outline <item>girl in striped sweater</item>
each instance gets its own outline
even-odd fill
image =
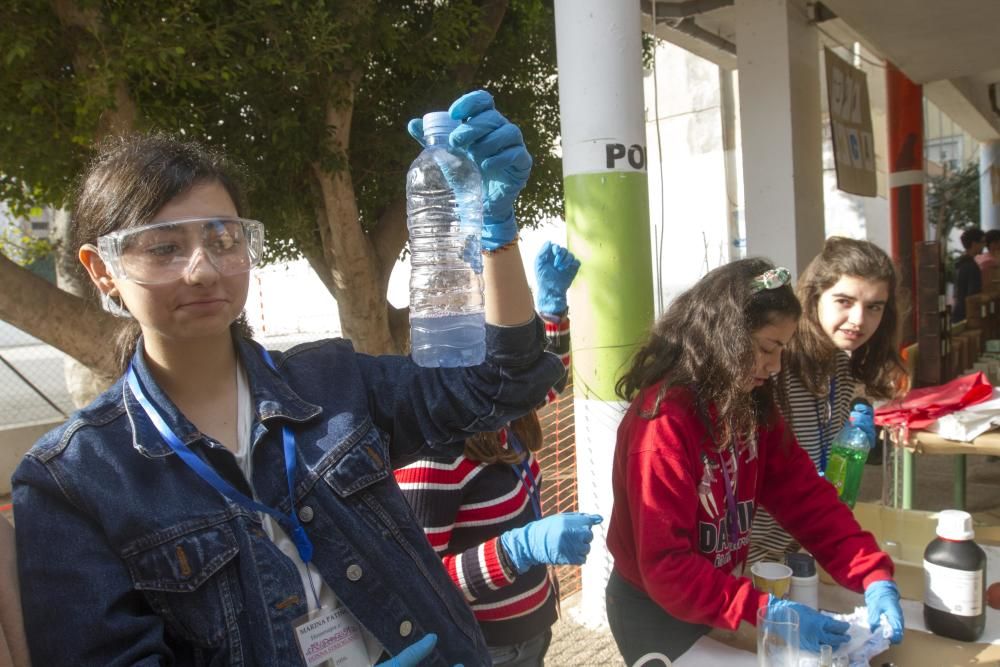
[[[571,512],[542,518],[540,503],[540,469],[535,453],[542,446],[542,432],[536,411],[530,413],[498,432],[479,434],[467,440],[462,456],[424,458],[395,471],[396,480],[453,581],[462,590],[483,630],[494,664],[506,667],[531,667],[543,665],[557,611],[557,594],[546,565],[584,563],[592,538],[592,528],[602,517]],[[569,322],[565,294],[580,264],[565,248],[546,242],[535,261],[539,310],[545,322],[550,351],[559,355],[568,369],[569,359]],[[566,384],[564,380],[549,392],[546,403],[555,399]]]
[[[898,350],[900,313],[896,269],[888,255],[872,242],[832,236],[798,279],[796,290],[803,312],[796,334],[785,352],[782,370],[777,386],[778,404],[798,443],[809,455],[820,474],[824,476],[831,443],[847,420],[854,400],[859,394],[882,400],[894,397],[905,372]],[[785,553],[797,551],[800,545],[765,511],[758,511],[753,524],[749,562],[768,560],[783,562]],[[862,426],[869,430],[870,442],[875,443],[874,427],[869,419]]]

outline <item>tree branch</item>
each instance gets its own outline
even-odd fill
[[[369,233],[381,271],[383,287],[387,287],[390,276],[408,237],[408,232],[406,224],[406,204],[405,197],[400,197],[390,203],[380,214],[377,223]]]
[[[0,253],[0,283],[5,286],[0,292],[0,318],[69,355],[95,371],[108,377],[116,377],[117,371],[113,347],[106,342],[113,338],[123,323],[107,313],[90,305],[83,299],[58,288],[39,276],[19,266]]]
[[[482,20],[482,26],[479,30],[471,32],[465,50],[470,54],[469,63],[455,67],[454,78],[461,87],[467,86],[475,80],[476,74],[487,50],[494,40],[505,15],[509,4],[508,0],[484,0],[480,4]]]
[[[100,140],[103,136],[126,134],[134,128],[137,111],[136,105],[129,92],[124,77],[119,77],[111,91],[105,88],[106,84],[100,80],[88,79],[87,75],[95,63],[93,55],[75,47],[73,59],[74,70],[78,78],[87,84],[90,96],[99,98],[110,97],[110,105],[100,113],[95,139]],[[103,45],[102,36],[104,29],[100,21],[100,11],[93,7],[82,9],[72,0],[52,0],[52,7],[60,23],[73,38],[73,32],[82,32],[91,38],[99,45]],[[110,58],[105,52],[104,60],[109,62]]]

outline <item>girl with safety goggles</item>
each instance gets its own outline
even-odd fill
[[[38,442],[21,463],[13,479],[20,578],[27,636],[35,664],[174,664],[345,665],[488,664],[489,652],[473,615],[428,543],[393,479],[392,470],[428,447],[454,457],[474,432],[495,430],[532,409],[565,371],[558,357],[544,352],[544,329],[536,317],[516,241],[512,202],[526,181],[531,161],[523,143],[490,138],[516,136],[483,90],[459,98],[450,111],[461,123],[451,140],[478,159],[505,162],[486,173],[483,192],[497,193],[483,232],[506,249],[482,258],[486,290],[487,359],[473,368],[420,368],[407,357],[359,355],[347,340],[326,340],[270,353],[253,341],[242,317],[251,270],[260,260],[264,235],[262,223],[243,218],[241,196],[223,160],[197,145],[161,136],[138,136],[107,142],[82,182],[73,217],[79,256],[108,308],[130,318],[121,346],[122,377],[110,389]]]

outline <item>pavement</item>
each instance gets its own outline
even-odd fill
[[[562,601],[561,610],[561,617],[553,627],[553,638],[545,658],[545,667],[624,667],[625,664],[618,651],[611,633],[606,627],[595,629],[577,621],[577,608],[581,595],[575,594]]]

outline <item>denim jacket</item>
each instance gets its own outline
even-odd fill
[[[306,594],[295,566],[266,536],[258,514],[229,501],[185,465],[163,440],[122,378],[114,386],[34,445],[12,477],[19,572],[26,629],[33,662],[38,665],[302,665],[291,623],[307,612]],[[489,665],[490,657],[473,615],[414,520],[389,468],[411,462],[424,445],[457,455],[467,434],[498,428],[537,405],[564,370],[557,356],[544,352],[543,328],[538,320],[520,327],[487,327],[487,362],[468,369],[422,369],[406,357],[361,355],[345,340],[319,341],[272,354],[277,370],[267,367],[255,342],[240,340],[236,345],[248,378],[255,412],[251,441],[253,490],[260,501],[287,514],[292,510],[283,462],[281,425],[290,425],[297,441],[293,507],[315,547],[312,563],[340,600],[392,655],[432,631],[439,636],[436,650],[422,665]],[[250,492],[231,452],[197,431],[153,381],[140,347],[132,362],[148,393],[178,437],[241,491]]]

